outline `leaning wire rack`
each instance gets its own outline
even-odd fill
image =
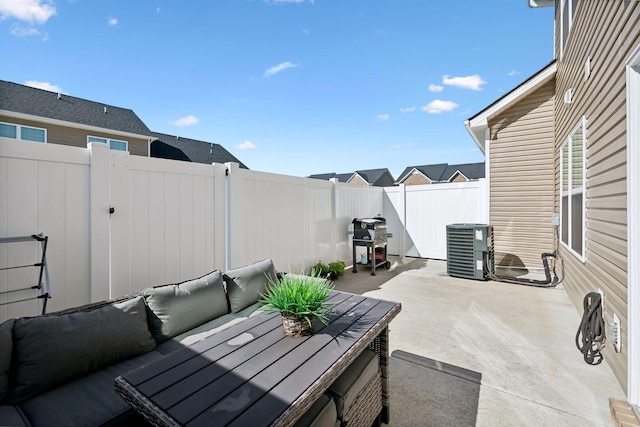
[[[0,244],[8,244],[24,242],[29,242],[40,243],[41,247],[40,256],[38,262],[6,266],[0,267],[0,271],[29,268],[38,268],[38,276],[37,283],[12,287],[7,283],[7,290],[0,290],[0,296],[6,295],[6,299],[0,301],[0,305],[6,305],[36,299],[42,299],[42,314],[46,314],[47,301],[51,296],[51,292],[46,255],[48,241],[48,237],[42,233],[25,236],[5,237],[0,237]],[[29,295],[28,291],[36,291],[35,296]],[[18,295],[15,297],[11,296]]]

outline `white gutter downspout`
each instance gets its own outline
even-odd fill
[[[486,213],[487,223],[491,225],[491,207],[490,196],[491,192],[490,167],[490,130],[487,126],[485,129],[485,141],[484,145],[485,149],[484,151],[485,157],[485,172],[486,206]]]
[[[640,403],[640,198],[638,194],[640,190],[640,174],[638,170],[640,166],[640,121],[638,117],[640,110],[640,101],[638,97],[640,90],[640,44],[626,63],[627,134],[627,317],[627,376],[628,380],[627,389],[627,401],[637,408]]]

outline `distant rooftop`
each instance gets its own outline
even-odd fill
[[[141,119],[130,109],[118,107],[103,103],[91,101],[71,96],[6,81],[0,80],[0,113],[6,115],[22,115],[48,119],[129,133],[150,138],[151,132]]]
[[[152,132],[153,137],[158,138],[151,143],[151,157],[179,160],[205,164],[234,162],[239,164],[240,168],[247,169],[249,168],[219,144],[155,132]]]

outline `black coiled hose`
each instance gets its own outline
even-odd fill
[[[597,365],[601,363],[604,358],[597,343],[604,343],[605,339],[605,327],[602,312],[602,299],[600,294],[595,292],[591,292],[584,297],[583,304],[584,313],[579,327],[575,339],[577,347],[583,355],[585,362],[592,365]]]

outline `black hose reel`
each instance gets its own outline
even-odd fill
[[[585,362],[591,365],[598,365],[604,359],[600,349],[604,347],[605,339],[605,325],[602,313],[603,309],[602,304],[602,297],[600,293],[595,292],[591,292],[584,297],[583,304],[584,313],[579,327],[577,332],[575,341],[577,347],[583,355]]]

